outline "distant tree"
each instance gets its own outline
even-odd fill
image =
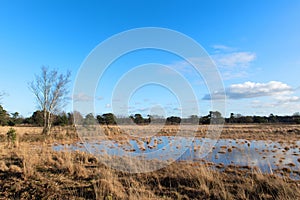
[[[181,123],[181,118],[176,116],[170,116],[172,117],[168,117],[166,120],[166,124],[175,125],[177,125]]]
[[[50,71],[47,67],[42,67],[41,70],[42,71],[40,76],[36,75],[35,80],[30,83],[30,88],[36,98],[38,105],[43,112],[44,123],[43,134],[50,134],[52,123],[52,117],[54,113],[59,111],[64,104],[66,99],[66,95],[68,94],[68,90],[67,85],[70,81],[70,72],[68,72],[64,75],[65,74],[60,74],[55,70]]]
[[[144,123],[144,119],[141,114],[135,114],[133,119],[134,121],[134,123],[139,124],[143,124]]]
[[[11,114],[12,116],[13,121],[14,119],[15,124],[22,124],[24,120],[25,119],[21,116],[20,115],[18,112],[15,112]]]
[[[105,124],[105,120],[104,117],[100,116],[102,115],[97,115],[96,118],[99,124]]]
[[[13,112],[15,113],[11,113],[13,119],[15,119],[19,118],[19,113],[17,112]]]
[[[277,116],[277,118],[278,122],[283,123],[288,123],[289,124],[294,123],[293,118],[292,116]]]
[[[268,121],[267,117],[259,116],[253,116],[253,122],[256,123],[268,123]]]
[[[300,117],[296,117],[295,116],[294,121],[296,124],[300,124]]]
[[[188,123],[197,124],[199,124],[199,117],[196,115],[193,115],[189,116],[189,118],[187,120]]]
[[[147,115],[148,119],[147,120],[147,124],[150,124],[152,121],[152,116],[151,115]]]
[[[113,113],[105,113],[107,114],[103,114],[102,117],[104,118],[105,124],[112,124],[110,125],[115,124],[116,124],[116,118]]]
[[[296,112],[292,115],[295,117],[300,117],[300,112]]]
[[[209,114],[210,118],[222,118],[222,114],[218,111],[210,111]]]
[[[218,111],[210,111],[208,115],[206,116],[201,117],[199,120],[199,124],[208,124],[212,123],[217,124],[221,124],[225,122],[225,120],[222,116],[222,114]]]
[[[65,126],[69,124],[69,122],[67,114],[64,112],[62,113],[54,116],[54,120],[53,125],[60,126]]]
[[[72,120],[72,123],[76,123],[78,125],[82,125],[84,121],[84,119],[81,113],[77,111],[75,111],[71,114],[70,118],[71,117],[72,119],[69,118],[69,121]]]
[[[277,116],[275,116],[275,115],[271,113],[268,118],[268,122],[273,123],[277,123],[278,121]]]
[[[199,122],[199,124],[210,124],[210,117],[211,119],[210,114],[208,114],[208,115],[200,117]]]
[[[0,125],[4,126],[8,124],[9,119],[9,115],[6,110],[5,111],[1,105],[0,106]]]
[[[163,117],[165,116],[157,115],[153,114],[155,115],[148,115],[148,120],[150,124],[151,121],[151,124],[164,124],[166,121],[167,120]]]
[[[43,111],[38,110],[34,112],[28,121],[31,124],[38,126],[43,126],[44,122],[44,116]]]
[[[72,113],[67,113],[68,121],[68,125],[73,125],[74,123],[74,114]]]
[[[240,123],[253,123],[253,117],[251,116],[242,116],[238,118],[237,117],[237,122]]]
[[[221,113],[218,111],[210,111],[208,116],[210,119],[210,123],[219,124],[224,123],[224,118],[223,118]]]
[[[294,123],[299,124],[300,124],[300,112],[295,112],[292,117]]]
[[[23,122],[23,118],[19,116],[19,113],[17,112],[12,113],[10,114],[11,118],[10,116],[8,123],[9,126],[13,126],[17,124],[21,124]]]
[[[234,123],[235,120],[234,113],[230,113],[229,122],[230,123]]]
[[[132,125],[134,123],[132,118],[129,117],[131,116],[118,115],[117,117],[116,115],[117,124],[122,125],[120,124]],[[100,124],[105,124],[105,121],[104,123],[100,123],[102,122],[99,120],[98,121]],[[105,119],[101,119],[102,117],[99,119],[103,120]]]
[[[82,124],[87,125],[95,125],[96,124],[96,120],[93,114],[91,113],[90,113],[86,115],[84,119],[84,123]]]

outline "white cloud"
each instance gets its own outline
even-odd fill
[[[251,52],[235,52],[231,53],[224,53],[212,55],[212,58],[215,62],[218,67],[228,68],[241,67],[245,67],[249,66],[250,63],[256,59],[256,54]]]
[[[106,104],[105,107],[106,108],[111,108],[111,105],[110,104]]]
[[[291,95],[294,91],[294,89],[290,86],[284,83],[277,81],[269,81],[271,82],[266,83],[244,82],[246,83],[238,84],[234,84],[225,89],[225,95],[224,92],[216,91],[211,95],[208,94],[202,98],[207,100],[214,99],[220,99],[225,97],[231,99],[243,99],[248,98],[263,97],[272,96],[276,98],[288,98],[286,97],[292,98],[286,95]],[[295,97],[291,97],[295,100],[297,100],[297,98]]]

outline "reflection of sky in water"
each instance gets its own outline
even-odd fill
[[[294,145],[280,144],[275,142],[262,140],[256,141],[237,140],[229,139],[221,139],[216,141],[215,148],[205,157],[200,153],[200,149],[203,144],[203,138],[191,138],[164,136],[152,137],[152,138],[149,144],[144,141],[129,140],[121,143],[116,141],[108,141],[86,142],[82,144],[78,143],[73,145],[61,145],[53,146],[54,150],[61,150],[65,148],[69,150],[73,150],[88,151],[99,156],[104,155],[130,156],[139,157],[142,159],[154,159],[167,160],[171,159],[178,160],[201,161],[203,159],[208,162],[212,162],[217,164],[221,163],[225,165],[233,164],[240,166],[248,166],[252,167],[257,166],[262,172],[269,172],[272,170],[284,167],[290,168],[295,171],[300,171],[300,162],[296,159],[300,159],[300,141],[297,141]],[[146,149],[144,151],[138,148],[142,146]],[[295,166],[287,166],[291,163],[295,164]]]

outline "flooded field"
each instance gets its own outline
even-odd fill
[[[202,138],[191,138],[168,136],[158,136],[142,140],[133,139],[129,140],[108,140],[81,142],[66,145],[60,144],[55,144],[52,148],[56,151],[64,150],[73,151],[87,151],[99,156],[103,155],[116,156],[128,156],[143,159],[171,160],[182,161],[191,161],[205,163],[214,167],[221,169],[226,166],[235,166],[249,169],[254,168],[266,173],[289,173],[291,178],[296,179],[300,179],[300,141],[296,141],[293,143],[276,142],[268,140],[255,140],[231,139],[223,139],[212,141]],[[214,145],[209,153],[203,154],[201,148],[205,142],[213,143]]]

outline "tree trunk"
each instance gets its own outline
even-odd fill
[[[43,134],[48,135],[50,135],[51,131],[51,114],[50,112],[46,112],[46,115],[43,116],[47,116],[46,117],[44,121],[44,123]]]
[[[43,128],[43,132],[41,133],[46,134],[47,134],[47,112],[45,108],[43,110],[43,114],[44,118],[43,121],[44,119]]]

